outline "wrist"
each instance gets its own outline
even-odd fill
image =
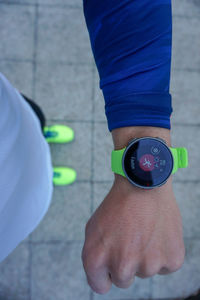
[[[146,193],[147,195],[152,194],[158,194],[162,191],[163,192],[167,192],[171,191],[173,194],[172,180],[172,176],[170,176],[165,184],[161,186],[154,189],[150,189],[146,190],[133,185],[124,177],[118,174],[114,173],[114,187],[118,189],[119,189],[119,193],[121,192],[122,194],[131,195],[136,192],[141,193]]]
[[[127,146],[129,141],[132,139],[146,136],[159,137],[165,140],[167,144],[168,147],[171,147],[171,139],[170,130],[166,128],[147,126],[131,126],[129,127],[124,127],[113,129],[111,133],[112,133],[113,142],[114,146],[114,149],[117,150],[121,149]]]

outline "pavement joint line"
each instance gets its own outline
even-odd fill
[[[0,6],[1,4],[9,6],[10,5],[11,7],[11,5],[15,6],[13,5],[18,6],[30,6],[34,7],[36,4],[35,3],[21,2],[20,3],[16,2],[13,2],[9,1],[11,2],[4,1],[0,1]]]
[[[200,69],[186,68],[182,68],[172,67],[172,73],[173,71],[177,71],[184,72],[182,71],[191,72],[200,72]]]
[[[78,66],[82,67],[86,66],[91,68],[91,70],[93,70],[93,66],[94,67],[92,63],[90,62],[75,62],[71,61],[73,62],[62,60],[64,61],[58,60],[60,61],[56,60],[51,60],[50,63],[47,59],[46,61],[44,60],[37,59],[37,63],[45,65],[45,64],[52,65],[56,65],[60,66],[64,65],[67,66],[71,66],[78,67]]]
[[[93,68],[94,64],[92,64],[92,61],[88,62],[78,62],[77,60],[77,62],[61,60],[51,60],[50,62],[47,60],[43,60],[37,59],[37,63],[41,65],[54,65],[63,66],[63,65],[65,66],[84,67],[84,66]],[[199,71],[200,73],[200,70]]]
[[[32,94],[33,98],[31,99],[35,99],[36,93],[36,73],[37,63],[36,65],[37,57],[37,44],[38,38],[37,34],[38,28],[38,7],[36,3],[35,7],[35,11],[34,28],[34,33],[33,40],[34,38],[33,47],[33,62],[32,60],[33,66],[33,71],[32,90]],[[32,289],[31,291],[32,283],[32,245],[33,244],[29,243],[29,300],[33,299],[32,298]],[[30,243],[30,239],[29,237],[29,241]]]
[[[74,9],[80,10],[84,7],[81,5],[65,4],[58,3],[56,4],[50,3],[46,3],[48,4],[38,2],[38,5],[43,8],[45,7],[52,8],[59,8]]]
[[[79,181],[77,178],[76,182],[79,183],[95,183],[102,184],[111,183],[114,181],[112,180],[95,180],[97,179],[92,180],[88,179],[89,180],[85,179],[87,180],[82,179],[84,180],[79,179]],[[173,183],[185,183],[183,184],[189,183],[200,184],[200,180],[173,180]]]
[[[199,127],[200,125],[200,123],[194,124],[189,123],[191,124],[183,123],[179,122],[181,123],[178,122],[173,122],[172,125],[179,126],[187,127],[185,126],[192,127]]]
[[[78,120],[64,119],[54,119],[50,118],[52,119],[48,119],[48,122],[61,122],[78,123],[88,123],[92,124],[92,119],[90,120],[84,120],[76,119]],[[172,121],[172,126],[182,126],[187,127],[185,126],[192,127],[200,127],[200,123],[195,124],[191,124],[190,122],[190,124],[178,122]],[[107,121],[103,120],[94,120],[94,123],[98,124],[102,124],[107,125]],[[173,129],[172,127],[171,130]]]
[[[36,78],[37,62],[37,53],[38,37],[38,7],[36,4],[35,9],[35,14],[34,31],[34,41],[33,45],[34,43],[33,56],[33,99],[37,98],[35,97],[36,91]]]
[[[29,241],[30,244],[40,245],[45,244],[49,245],[54,244],[52,245],[61,244],[71,245],[76,244],[82,244],[84,241],[84,239],[80,240],[64,240],[66,241],[60,240],[55,240],[39,241],[32,241],[34,240]],[[24,242],[24,243],[28,243],[29,242]]]
[[[29,3],[25,1],[20,3],[13,1],[8,2],[4,0],[5,1],[0,1],[0,4],[9,5],[27,6],[34,6],[38,5],[40,7],[60,8],[75,9],[82,10],[83,8],[83,4],[79,5],[67,4],[57,3],[59,4],[47,3],[41,3],[38,1],[35,2],[37,3]],[[172,4],[172,14],[173,18],[180,18],[189,19],[198,18],[199,20],[200,12],[196,14],[191,14],[190,16],[176,13],[175,11],[175,7],[174,9]]]
[[[175,18],[179,18],[188,19],[186,20],[190,19],[194,20],[192,19],[197,18],[199,20],[200,15],[200,11],[199,14],[190,15],[189,17],[189,15],[185,15],[177,14],[172,12],[173,19],[175,16]]]
[[[36,244],[34,245],[40,244],[38,245],[43,244],[66,244],[70,245],[77,244],[82,244],[84,241],[84,239],[70,240],[53,240],[49,239],[49,240],[36,241],[32,240],[24,242],[24,244]],[[189,237],[183,236],[183,239],[186,241],[200,241],[200,236],[193,236]]]
[[[37,5],[40,7],[45,8],[43,7],[52,8],[59,8],[74,9],[78,9],[80,10],[84,7],[81,5],[66,4],[58,3],[59,4],[48,3],[44,4],[39,2],[31,3],[25,2],[27,1],[22,2],[18,2],[12,1],[9,2],[5,1],[0,1],[0,5],[3,4],[3,5],[7,5],[25,6],[31,6],[33,7]]]
[[[28,294],[29,300],[33,299],[32,298],[31,294],[31,290],[32,274],[32,245],[30,241],[30,236],[29,239],[27,243],[28,245],[29,256],[28,257],[28,275],[29,279],[28,284]]]
[[[49,61],[44,61],[37,59],[36,63],[42,65],[48,64],[49,65],[67,66],[82,67],[88,67],[92,69],[94,65],[92,63],[76,62],[58,61],[54,60],[56,61],[47,62]],[[34,61],[34,59],[24,59],[12,58],[8,58],[4,57],[6,58],[0,58],[0,62],[4,61],[7,62],[26,63],[33,63]]]
[[[94,172],[94,167],[95,155],[94,148],[95,130],[95,121],[94,123],[95,115],[95,70],[93,65],[92,72],[92,91],[91,95],[92,99],[92,115],[91,138],[91,198],[90,215],[94,214],[93,213],[94,201],[94,184],[92,179],[94,178],[95,170]],[[92,290],[90,289],[89,295],[89,299],[92,300],[94,299],[94,294]]]
[[[150,295],[149,299],[153,299],[153,279],[151,276],[149,279],[150,283],[149,291],[150,289],[149,294],[150,294],[149,297]]]
[[[95,65],[95,71],[96,69],[96,64],[93,62],[77,62],[63,61],[51,60],[51,62],[48,62],[48,60],[43,60],[37,59],[37,64],[43,64],[54,65],[54,64],[63,66],[63,65],[67,66],[84,67],[84,66],[91,67],[92,70]],[[0,58],[0,62],[3,61],[13,62],[22,63],[33,63],[33,59],[26,59],[12,58],[8,58],[4,57],[6,58]],[[200,67],[199,69],[187,68],[179,68],[176,67],[172,68],[172,72],[175,71],[184,72],[189,72],[200,73]]]
[[[85,179],[77,179],[75,183],[72,184],[81,184],[85,183],[92,184],[112,184],[113,182],[113,180],[99,180],[93,179],[95,180]],[[198,185],[200,184],[200,180],[173,180],[173,184],[198,184]],[[60,187],[55,187],[55,189],[59,188],[60,190]],[[64,185],[63,188],[66,188]]]
[[[64,119],[48,119],[48,122],[52,123],[55,122],[63,122],[67,123],[65,122],[74,123],[88,123],[92,124],[93,120],[92,119],[90,120],[82,120],[76,119],[78,120]],[[98,121],[98,123],[106,123],[106,121]],[[94,123],[97,123],[95,120]]]
[[[3,61],[7,62],[11,62],[24,63],[33,63],[33,59],[23,59],[9,58],[0,58],[0,62],[5,62]]]
[[[95,123],[94,125],[95,101],[94,102],[95,97],[95,71],[93,65],[92,68],[92,74],[91,93],[92,108],[91,117],[91,156],[91,160],[90,167],[91,171],[90,182],[90,214],[91,216],[93,212],[93,208],[94,204],[93,205],[94,199],[94,184],[92,180],[92,179],[94,176],[94,138],[95,134],[94,131],[95,131],[94,127]],[[93,293],[91,289],[90,288],[89,295],[89,300],[93,300]]]

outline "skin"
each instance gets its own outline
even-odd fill
[[[182,223],[180,211],[175,198],[172,187],[172,175],[163,186],[149,190],[145,190],[132,185],[127,179],[122,176],[115,174],[115,179],[110,191],[88,221],[85,228],[85,240],[82,252],[82,261],[88,283],[92,290],[99,294],[104,294],[108,292],[113,284],[120,288],[129,288],[134,282],[135,276],[142,278],[152,277],[156,274],[165,275],[176,271],[181,268],[185,257],[185,250],[183,238]],[[136,137],[150,136],[163,138],[171,148],[170,130],[164,128],[141,126],[135,127],[125,127],[112,130],[112,136],[115,149],[120,149],[126,146],[130,140]]]

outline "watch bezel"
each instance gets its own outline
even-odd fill
[[[149,189],[147,190],[152,189],[159,187],[163,185],[167,182],[168,179],[171,175],[174,165],[174,161],[172,153],[170,149],[164,140],[156,137],[151,137],[145,136],[147,137],[135,138],[130,141],[129,141],[128,145],[124,151],[122,158],[122,168],[124,173],[126,177],[129,181],[130,182],[135,186],[140,187],[138,188]],[[169,150],[172,160],[172,167],[171,171],[165,181],[160,184],[157,185],[152,187],[144,186],[141,185],[135,182],[130,178],[125,169],[125,158],[128,151],[130,147],[131,147],[137,142],[143,139],[153,139],[160,142],[161,143]]]

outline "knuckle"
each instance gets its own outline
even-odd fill
[[[152,259],[148,261],[146,261],[146,263],[144,265],[143,269],[141,273],[143,278],[151,277],[158,273],[160,269],[161,265],[161,260],[160,260],[156,258]]]
[[[105,261],[104,257],[104,253],[100,251],[99,250],[98,248],[86,250],[83,250],[82,255],[82,259],[85,270],[86,270],[91,273],[96,272],[101,268]]]
[[[115,273],[115,277],[118,282],[125,283],[130,281],[131,280],[132,280],[134,273],[133,275],[134,271],[133,273],[132,263],[127,261],[123,261],[125,262],[121,262],[119,266],[117,268]]]
[[[170,272],[174,272],[181,268],[184,262],[185,256],[185,250],[184,246],[180,248],[170,257],[170,258],[168,262],[166,267]]]
[[[180,269],[182,266],[184,262],[184,258],[181,256],[176,256],[178,257],[171,258],[169,263],[167,264],[167,268],[170,272],[174,272]]]
[[[150,265],[148,266],[147,266],[143,274],[144,277],[151,277],[155,275],[159,271],[160,267],[157,267]]]

